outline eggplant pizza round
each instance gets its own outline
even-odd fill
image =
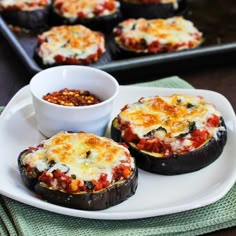
[[[138,178],[138,172],[133,158],[127,148],[107,138],[97,136],[91,133],[85,133],[81,132],[77,133],[63,132],[59,133],[48,139],[41,142],[38,146],[29,148],[21,152],[18,158],[18,164],[22,179],[25,185],[36,193],[43,199],[55,204],[71,208],[87,210],[102,210],[120,203],[135,194]]]
[[[97,62],[106,51],[105,46],[105,39],[103,34],[99,32],[91,30],[83,25],[64,25],[60,26],[55,26],[48,30],[38,35],[38,43],[37,47],[35,51],[35,59],[43,68],[57,65],[70,64],[89,64]]]
[[[216,160],[221,154],[226,143],[227,137],[227,132],[223,117],[220,112],[216,109],[214,105],[208,102],[202,97],[183,94],[174,94],[169,96],[157,96],[146,98],[141,98],[135,103],[126,105],[112,122],[111,133],[111,137],[117,141],[124,141],[128,146],[132,155],[136,158],[137,166],[147,171],[160,174],[169,175],[179,174],[191,172],[201,169]]]
[[[113,31],[115,39],[116,44],[122,49],[129,52],[137,53],[152,53],[169,52],[182,50],[194,48],[200,45],[203,39],[202,34],[193,24],[191,21],[187,20],[182,17],[173,17],[166,19],[155,19],[149,20],[142,18],[135,19],[131,18],[123,21],[116,26]]]

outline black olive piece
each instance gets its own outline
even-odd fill
[[[146,46],[147,44],[147,42],[143,37],[140,42],[140,43],[142,46]]]
[[[75,174],[71,174],[71,178],[74,179],[76,179],[76,175]]]
[[[153,130],[149,131],[146,135],[145,133],[144,137],[149,137],[154,135],[155,131],[156,130]]]
[[[32,171],[32,177],[38,177],[41,172],[36,168]]]
[[[68,173],[70,169],[67,165],[63,164],[61,164],[65,167],[65,171],[62,172],[64,173]]]
[[[50,168],[55,165],[55,161],[53,160],[52,160],[47,164],[49,164],[49,168]]]
[[[91,181],[85,181],[84,183],[86,187],[87,190],[92,191],[94,191],[92,190],[96,187],[95,186]]]
[[[177,103],[181,103],[183,101],[181,99],[177,99]]]
[[[131,30],[135,30],[136,28],[136,24],[133,24],[132,28],[131,29]]]
[[[190,103],[188,103],[187,106],[188,109],[192,108],[193,106],[194,108],[194,105]]]
[[[149,131],[146,135],[145,133],[144,137],[150,137],[154,135],[156,131],[165,131],[163,132],[167,133],[167,130],[164,128],[160,126],[161,127],[159,127],[156,129]]]
[[[64,173],[68,173],[70,169],[67,165],[63,164],[61,164],[65,169],[66,170],[61,170],[60,168],[60,171]],[[53,164],[49,165],[49,169],[55,165],[55,161]],[[54,171],[53,169],[53,172],[57,170],[56,168]]]
[[[176,136],[175,137],[175,138],[180,139],[184,137],[189,134],[187,131],[186,133],[182,133]]]
[[[156,131],[160,131],[161,130],[165,132],[166,134],[167,132],[167,130],[161,126],[157,128]]]
[[[180,134],[174,137],[178,139],[179,139],[184,137],[190,133],[192,133],[195,129],[196,131],[196,125],[195,121],[191,122],[188,121],[189,125],[189,131],[185,133]]]
[[[187,121],[189,122],[189,133],[192,133],[195,129],[196,131],[196,125],[195,121],[191,122]]]
[[[90,158],[89,157],[91,153],[90,149],[89,151],[86,152],[86,158]]]

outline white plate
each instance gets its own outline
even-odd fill
[[[23,185],[17,165],[17,158],[20,152],[32,145],[38,144],[44,137],[38,132],[33,110],[29,88],[27,85],[19,91],[8,104],[0,117],[0,129],[1,157],[0,171],[1,175],[0,182],[0,193],[3,195],[32,206],[61,214],[79,217],[99,219],[110,219],[110,220],[143,218],[180,212],[205,206],[218,200],[224,196],[234,184],[236,179],[236,159],[233,154],[236,153],[236,119],[232,107],[225,97],[218,93],[209,90],[185,89],[170,89],[121,86],[119,95],[116,101],[113,116],[114,117],[126,103],[134,102],[141,97],[145,96],[160,95],[168,95],[174,93],[185,93],[195,95],[202,95],[207,100],[214,103],[221,112],[225,120],[228,131],[228,140],[222,155],[213,163],[207,167],[199,171],[192,173],[175,176],[164,176],[148,173],[139,169],[139,180],[136,194],[127,200],[120,204],[105,210],[99,211],[86,211],[67,208],[52,204],[39,199]]]

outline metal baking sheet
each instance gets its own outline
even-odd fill
[[[187,0],[187,8],[185,14],[185,18],[191,20],[199,30],[203,32],[204,38],[203,44],[198,48],[189,50],[167,53],[161,53],[153,55],[142,56],[124,57],[117,55],[117,51],[111,35],[106,35],[107,43],[106,45],[107,51],[103,57],[95,64],[89,65],[91,66],[99,68],[109,72],[115,72],[132,68],[138,68],[161,63],[166,63],[178,60],[184,60],[190,58],[195,58],[201,56],[206,56],[229,51],[236,50],[236,20],[236,7],[235,0],[227,0],[223,1],[219,0],[211,1],[213,0]],[[0,16],[0,31],[16,52],[33,73],[36,73],[43,69],[36,63],[33,57],[34,50],[37,42],[36,34],[23,32],[19,33],[12,32],[4,20]]]

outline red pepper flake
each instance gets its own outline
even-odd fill
[[[94,95],[88,91],[72,89],[72,90],[65,88],[64,89],[50,93],[47,94],[43,96],[43,99],[51,103],[58,104],[56,105],[71,106],[86,106],[96,104],[101,102],[101,100],[99,99]]]

